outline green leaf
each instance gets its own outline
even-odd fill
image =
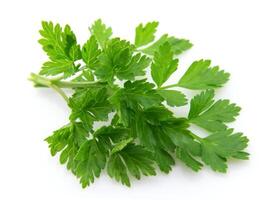
[[[197,160],[190,154],[188,150],[181,148],[178,147],[176,151],[176,157],[186,164],[189,167],[194,171],[196,171],[196,172],[200,170],[203,166],[203,164]]]
[[[82,72],[83,78],[87,81],[94,81],[94,76],[91,70],[89,69],[84,69]]]
[[[69,119],[73,120],[80,119],[87,127],[91,127],[93,121],[104,121],[108,119],[108,114],[112,111],[112,107],[107,99],[108,98],[107,93],[107,89],[105,88],[88,88],[76,91],[74,95],[69,99],[69,106],[72,110],[72,112]]]
[[[125,79],[126,80],[133,80],[136,76],[140,76],[145,74],[144,69],[149,66],[150,59],[140,54],[134,54],[134,46],[129,43],[129,42],[116,38],[109,41],[106,46],[102,53],[99,57],[99,64],[96,69],[95,73],[96,73],[97,77],[103,81],[107,81],[112,82],[115,76],[121,80]]]
[[[149,83],[144,80],[139,80],[133,82],[127,81],[124,85],[125,89],[123,93],[127,99],[137,103],[144,107],[144,108],[148,108],[154,106],[156,106],[160,104],[162,100],[160,96],[153,90],[154,85]]]
[[[232,103],[231,104],[229,100],[219,100],[214,103],[213,97],[215,93],[211,90],[207,90],[209,91],[202,92],[201,94],[195,96],[191,101],[191,106],[189,114],[189,118],[190,122],[195,124],[211,132],[222,131],[226,129],[228,127],[224,124],[226,123],[235,121],[235,117],[239,115],[240,107],[239,107]]]
[[[220,172],[225,173],[227,169],[226,159],[217,154],[216,153],[213,148],[213,146],[212,146],[207,143],[203,142],[202,145],[202,159],[207,165],[211,166],[214,171],[216,171]]]
[[[134,80],[136,76],[141,76],[145,75],[145,70],[149,65],[151,60],[147,57],[140,54],[136,54],[130,59],[127,65],[123,66],[122,66],[116,70],[116,76],[121,80]]]
[[[140,80],[132,82],[130,81],[125,82],[124,87],[123,89],[119,89],[109,100],[114,104],[117,105],[119,111],[122,108],[119,108],[125,106],[127,107],[135,110],[139,108],[138,107],[142,106],[144,108],[149,108],[151,107],[160,105],[162,101],[162,99],[153,88],[154,88],[154,85],[150,83],[146,82],[146,80]]]
[[[227,166],[226,162],[228,158],[232,157],[236,157],[243,150],[247,147],[248,139],[240,133],[234,133],[233,135],[233,130],[229,129],[209,136],[203,139],[202,144],[202,160],[214,170],[217,171],[222,172],[226,172]]]
[[[107,170],[108,174],[111,178],[113,178],[117,181],[122,183],[122,184],[127,186],[130,187],[130,181],[128,176],[126,167],[122,159],[119,154],[114,154],[110,156],[107,166]]]
[[[196,117],[200,115],[201,113],[212,105],[214,101],[213,99],[214,97],[214,90],[207,90],[203,92],[202,92],[194,97],[191,101],[190,104],[190,108],[188,118],[191,119]]]
[[[51,75],[55,75],[63,73],[64,77],[65,78],[70,77],[70,76],[75,74],[78,70],[78,67],[74,65],[74,64],[72,61],[64,59],[60,59],[58,60],[54,60],[45,62],[42,67],[39,73],[42,75],[51,76]]]
[[[130,127],[129,126],[132,122],[133,124],[135,113],[136,112],[134,108],[132,108],[134,105],[139,106],[137,103],[133,102],[132,101],[129,105],[128,102],[128,100],[124,97],[123,96],[123,92],[119,91],[117,93],[111,97],[110,98],[109,100],[115,107],[117,114],[116,124],[122,125],[126,127]],[[113,123],[115,122],[113,121],[112,121]]]
[[[166,151],[162,149],[156,149],[155,152],[154,156],[155,160],[157,163],[161,171],[165,173],[168,173],[172,170],[171,165],[172,167],[175,163],[175,162],[172,156]]]
[[[158,94],[162,96],[165,101],[166,101],[169,106],[183,106],[187,104],[187,100],[186,97],[182,92],[174,90],[157,90]]]
[[[246,152],[242,151],[239,151],[235,153],[232,157],[236,159],[247,160],[249,159],[249,156],[250,154]]]
[[[187,129],[188,127],[187,120],[183,118],[172,118],[167,120],[162,123],[162,128],[163,132],[167,135],[174,144],[176,147],[176,156],[182,161],[189,167],[195,171],[201,170],[202,164],[198,161],[192,156],[200,156],[201,154],[201,147],[200,143],[196,142],[190,135],[190,133]]]
[[[240,109],[239,107],[232,103],[231,104],[229,100],[218,100],[205,112],[201,114],[201,117],[204,119],[219,121],[224,122],[230,122],[234,121],[236,116],[238,116]]]
[[[111,154],[113,154],[120,151],[128,145],[129,143],[133,141],[133,138],[130,138],[123,140],[116,144],[113,148],[111,152]]]
[[[236,156],[238,152],[240,152],[247,147],[248,140],[247,137],[243,136],[242,133],[233,133],[233,129],[229,129],[222,132],[219,132],[215,134],[209,136],[204,139],[205,141],[206,142],[213,145],[215,150],[222,156],[227,158],[230,157]]]
[[[123,185],[130,186],[130,183],[129,174],[133,176],[138,179],[140,179],[142,174],[143,175],[148,176],[152,175],[156,175],[155,170],[153,166],[154,163],[152,158],[152,154],[141,146],[132,144],[129,144],[129,145],[122,149],[122,150],[112,154],[109,160],[107,169],[108,171],[109,176],[122,183]]]
[[[169,85],[163,86],[177,69],[178,61],[175,56],[193,47],[189,40],[178,38],[165,34],[155,41],[155,34],[159,22],[151,22],[137,26],[134,44],[120,38],[112,37],[112,29],[108,27],[99,19],[90,28],[91,35],[81,48],[78,44],[75,35],[69,26],[62,27],[51,22],[42,22],[41,38],[39,41],[49,58],[43,65],[39,75],[32,73],[29,79],[33,82],[35,87],[47,87],[53,89],[63,97],[70,109],[69,123],[57,130],[46,139],[52,156],[59,154],[59,161],[67,167],[80,181],[83,188],[90,186],[105,168],[109,176],[125,185],[130,186],[132,177],[139,179],[143,176],[155,175],[156,166],[164,173],[169,173],[177,159],[195,172],[200,171],[204,164],[209,166],[215,171],[226,172],[228,159],[248,159],[249,155],[245,150],[249,140],[241,133],[237,133],[227,127],[227,123],[233,122],[239,113],[240,108],[228,100],[215,100],[215,89],[224,85],[228,80],[230,75],[217,67],[211,66],[211,60],[198,60],[193,63],[179,81]],[[187,89],[202,90],[190,100],[189,114],[178,118],[167,106],[183,106],[187,104],[187,99],[183,91],[174,90],[173,87],[182,87]],[[196,125],[206,130],[208,134],[204,137],[190,130],[190,125]],[[146,72],[151,74],[153,83],[146,78]],[[151,72],[146,68],[151,67]]]
[[[53,135],[46,138],[45,141],[47,141],[49,145],[50,151],[52,156],[55,156],[57,153],[58,152],[62,151],[67,144],[68,140],[69,135],[70,137],[71,131],[71,127],[68,125],[67,125],[63,127],[55,131],[54,131]]]
[[[151,75],[157,86],[159,87],[169,78],[172,73],[176,71],[178,63],[178,59],[174,59],[173,56],[173,52],[172,52],[170,44],[167,42],[160,46],[158,51],[156,53],[155,51],[153,62],[151,66]]]
[[[128,128],[122,127],[104,126],[102,126],[102,127],[95,131],[94,136],[98,138],[110,138],[108,139],[112,141],[112,143],[119,143],[124,140],[128,140],[131,136],[130,134],[130,130]]]
[[[173,117],[173,113],[165,107],[160,105],[160,106],[151,107],[143,111],[144,116],[147,118],[147,122],[148,122],[153,125],[160,125],[160,122],[167,121]]]
[[[141,50],[144,53],[153,56],[155,52],[157,52],[160,46],[167,42],[169,43],[174,54],[176,55],[180,54],[185,51],[189,49],[193,46],[190,42],[189,40],[183,39],[179,39],[172,36],[168,36],[168,34],[164,34],[164,35],[160,37],[161,38],[151,45]]]
[[[141,175],[149,176],[152,175],[156,175],[155,170],[153,166],[154,163],[152,154],[143,147],[139,145],[129,144],[128,146],[118,153],[120,154],[124,161],[130,174],[136,178],[139,179],[141,178]]]
[[[115,38],[106,43],[106,47],[103,51],[101,55],[99,57],[99,65],[96,69],[95,73],[97,77],[103,81],[108,81],[111,83],[113,82],[116,71],[115,70],[119,68],[128,64],[130,59],[131,59],[131,49],[130,51],[131,46],[129,42]]]
[[[83,60],[88,68],[94,68],[96,64],[97,62],[98,64],[98,56],[100,55],[101,51],[98,47],[98,45],[96,39],[94,35],[92,35],[89,40],[85,43],[82,49],[82,56]]]
[[[151,42],[155,39],[155,34],[157,30],[156,30],[159,23],[154,21],[152,22],[148,22],[144,27],[143,24],[139,24],[136,28],[135,44],[137,48],[138,47],[143,46]]]
[[[179,81],[178,84],[180,87],[184,87],[184,88],[196,90],[211,89],[220,87],[229,80],[229,78],[230,74],[225,72],[222,70],[220,70],[218,66],[214,67],[210,67],[211,61],[209,60],[200,60],[192,63],[192,64],[186,72]]]
[[[105,43],[108,41],[112,34],[112,29],[110,27],[106,27],[106,25],[102,23],[101,19],[99,19],[94,22],[94,23],[90,28],[90,30],[91,34],[95,36],[96,39],[102,48],[106,47],[105,46]]]
[[[154,149],[158,146],[162,147],[168,150],[173,150],[171,140],[164,134],[163,127],[164,123],[170,120],[173,116],[172,112],[171,112],[167,109],[164,107],[160,106],[158,107],[152,107],[148,109],[144,110],[146,111],[136,113],[135,124],[133,124],[135,127],[135,131],[137,136],[140,141],[140,143],[150,149]]]
[[[188,146],[192,147],[194,144],[192,139],[188,133],[188,132],[187,128],[189,127],[188,124],[187,120],[184,118],[172,118],[165,121],[162,123],[163,127],[162,126],[163,131],[172,141],[175,145],[176,146],[183,148],[185,148]]]
[[[172,118],[162,123],[163,130],[168,137],[169,137],[176,147],[176,157],[193,170],[195,171],[199,171],[202,167],[203,165],[194,157],[197,156],[201,156],[201,150],[202,152],[201,143],[198,142],[200,141],[196,141],[190,136],[190,132],[187,130],[188,126],[186,119],[178,118]]]
[[[154,148],[154,147],[158,146],[157,139],[156,141],[155,135],[153,132],[151,125],[147,122],[147,120],[143,114],[137,114],[135,122],[135,130],[136,134],[140,141],[140,143],[144,146],[145,146],[150,149]]]
[[[73,79],[72,78],[72,82],[81,82],[90,81],[94,81],[95,79],[93,73],[91,69],[85,68],[87,69],[83,69],[81,74],[76,77]]]
[[[88,135],[88,131],[83,127],[85,126],[81,123],[71,123],[55,131],[54,132],[52,136],[50,136],[45,139],[49,145],[50,151],[52,156],[56,155],[59,152],[61,152],[60,159],[61,164],[63,164],[67,163],[67,168],[71,170],[74,174],[76,166],[74,159],[81,145],[87,140],[86,138]]]
[[[46,52],[49,57],[50,61],[44,63],[42,70],[41,69],[40,74],[45,75],[56,75],[64,72],[64,76],[67,77],[73,75],[77,71],[77,67],[74,65],[74,61],[81,59],[81,54],[80,47],[77,43],[75,34],[72,31],[69,25],[66,25],[64,29],[58,24],[54,25],[52,22],[48,22],[42,21],[42,28],[40,31],[42,38],[38,41],[42,46],[44,51]]]
[[[90,185],[90,183],[93,183],[95,178],[100,176],[101,171],[103,170],[106,164],[106,157],[108,156],[108,152],[103,148],[103,146],[100,141],[96,141],[95,139],[91,139],[91,140],[86,141],[80,148],[75,158],[76,164],[77,162],[76,171],[76,176],[79,178],[83,188],[84,188]]]
[[[184,134],[188,125],[185,119],[181,118],[174,118],[169,110],[163,107],[153,107],[148,109],[142,113],[136,115],[135,126],[135,131],[139,140],[141,144],[154,152],[154,156],[155,160],[160,168],[163,172],[167,173],[171,170],[171,166],[175,163],[172,157],[168,152],[174,152],[177,145],[181,146],[186,144],[188,140],[186,135]]]

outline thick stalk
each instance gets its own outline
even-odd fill
[[[93,81],[74,82],[70,81],[62,81],[58,79],[54,78],[52,79],[44,77],[34,73],[31,73],[30,77],[29,78],[30,81],[34,82],[36,87],[49,87],[49,84],[53,84],[59,87],[60,88],[78,88],[95,87],[102,87],[104,83]]]
[[[29,80],[33,82],[34,83],[36,87],[47,87],[51,88],[61,95],[68,104],[68,100],[69,101],[67,96],[61,88],[54,83],[54,80],[49,79],[39,75],[32,73],[31,74],[29,78]]]
[[[104,83],[97,82],[91,81],[78,82],[66,81],[62,81],[56,78],[51,79],[49,78],[44,77],[34,73],[31,73],[29,80],[33,82],[34,83],[36,87],[47,87],[51,88],[57,92],[64,98],[66,102],[68,102],[68,98],[67,96],[61,88],[78,88],[97,87],[102,87]]]

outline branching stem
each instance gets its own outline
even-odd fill
[[[69,81],[62,81],[58,78],[47,78],[43,76],[33,73],[31,73],[29,79],[31,81],[35,84],[35,87],[47,87],[51,88],[60,94],[65,100],[68,104],[68,98],[64,91],[60,88],[78,88],[97,87],[101,87],[104,83],[92,81],[75,82]]]

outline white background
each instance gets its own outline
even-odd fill
[[[277,82],[276,78],[277,38],[277,10],[276,1],[262,0],[202,1],[194,0],[190,1],[178,0],[161,1],[137,0],[86,1],[76,0],[0,0],[0,7],[0,107],[0,200],[11,199],[83,199],[87,200],[98,199],[105,200],[112,199],[131,200],[144,199],[158,200],[173,199],[268,199],[277,199],[276,189],[277,171],[277,152],[276,109],[277,101],[276,94]],[[49,89],[35,89],[27,79],[29,72],[37,72],[46,57],[38,43],[39,36],[38,32],[41,20],[51,20],[64,24],[69,22],[82,44],[89,36],[88,27],[96,18],[101,18],[107,24],[113,27],[114,34],[132,40],[134,36],[134,28],[138,23],[156,20],[160,21],[159,34],[165,33],[190,39],[195,46],[181,57],[180,68],[167,83],[175,83],[193,60],[203,58],[212,59],[213,63],[231,73],[231,79],[226,86],[218,91],[218,97],[229,98],[243,108],[237,122],[230,125],[238,131],[244,132],[250,139],[248,151],[252,154],[250,161],[231,161],[228,174],[217,174],[206,168],[199,173],[194,173],[179,162],[168,176],[159,172],[156,177],[146,177],[139,181],[134,181],[131,188],[122,186],[109,178],[105,173],[90,187],[83,190],[74,176],[58,163],[58,158],[51,158],[47,145],[43,140],[52,131],[66,123],[69,111],[62,98]],[[186,109],[177,112],[178,115],[185,115]]]

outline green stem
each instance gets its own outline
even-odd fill
[[[164,86],[157,89],[166,89],[174,87],[179,87],[179,85],[177,84],[171,84],[173,85]]]
[[[54,81],[58,81],[59,80],[55,79],[52,80],[36,74],[32,73],[31,74],[29,78],[30,81],[34,82],[35,86],[38,87],[47,87],[51,88],[60,94],[64,99],[68,104],[68,100],[69,101],[67,96],[61,88],[54,83]]]
[[[51,88],[60,94],[68,104],[68,98],[67,96],[61,88],[79,88],[96,87],[100,87],[103,83],[96,82],[92,81],[76,82],[65,81],[61,81],[60,78],[52,78],[52,79],[44,77],[34,73],[31,73],[29,80],[33,82],[34,83],[36,87],[47,87]]]
[[[102,87],[102,85],[106,83],[104,83],[92,81],[74,82],[70,81],[61,81],[60,79],[54,78],[50,79],[34,73],[31,73],[30,77],[29,78],[30,81],[34,82],[36,87],[50,87],[50,85],[54,85],[60,88],[79,88],[96,87]]]
[[[97,87],[102,87],[102,86],[104,83],[92,81],[84,81],[80,82],[64,81],[53,81],[54,84],[61,88],[80,88]]]
[[[53,84],[51,84],[50,87],[51,88],[60,94],[64,99],[67,103],[69,103],[69,99],[63,90],[57,86]]]
[[[62,81],[60,77],[56,78],[47,78],[43,76],[33,73],[31,73],[29,79],[31,81],[34,83],[35,87],[47,87],[51,88],[57,92],[68,102],[68,98],[67,96],[61,88],[72,88],[70,89],[79,88],[89,88],[94,87],[92,88],[99,87],[103,87],[106,83],[103,82],[91,81],[74,82],[70,81]],[[114,92],[109,91],[112,93]]]

